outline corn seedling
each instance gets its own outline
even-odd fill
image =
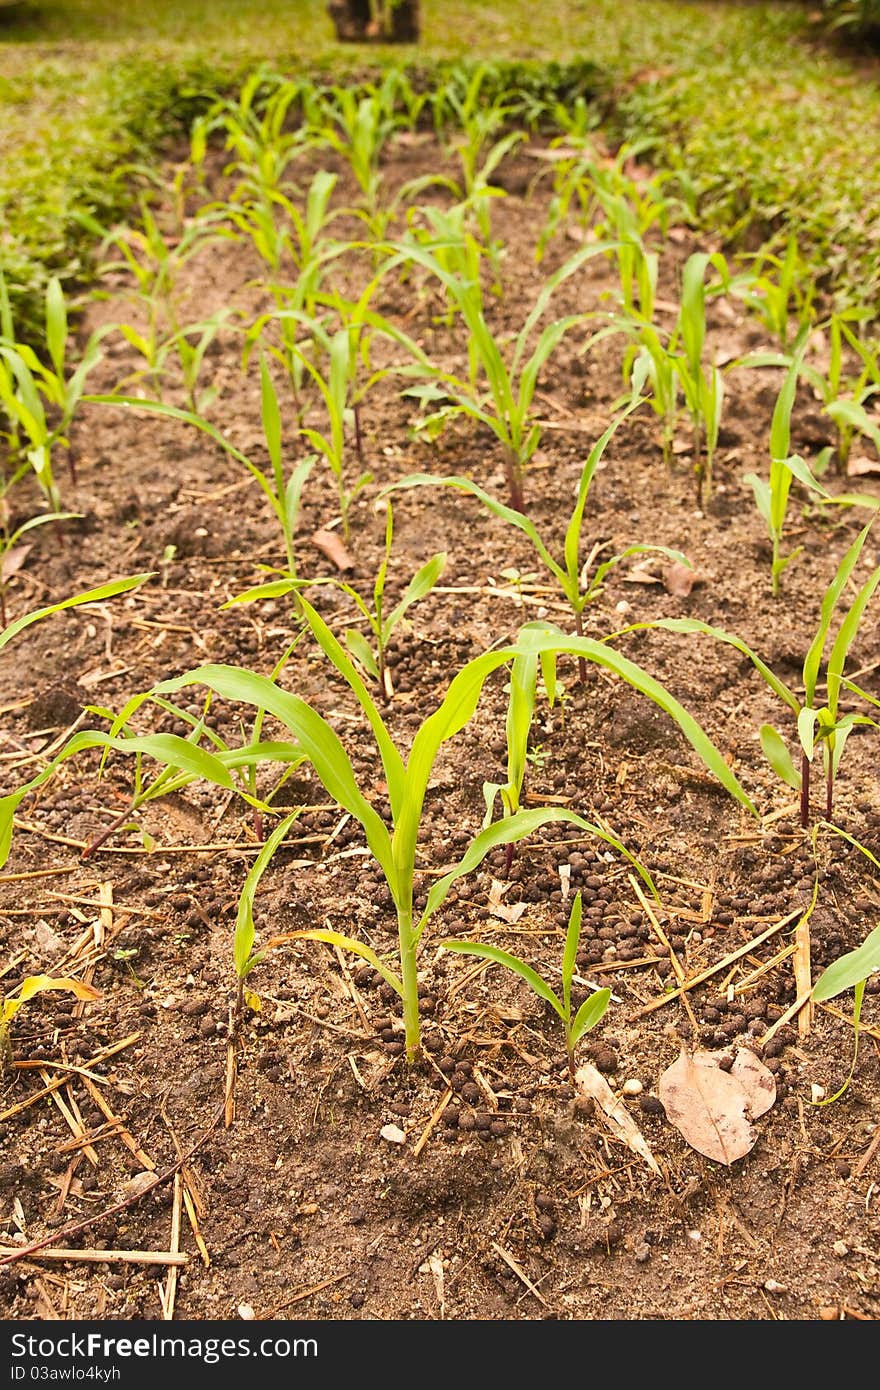
[[[524,484],[527,467],[541,439],[541,427],[533,411],[539,375],[567,332],[585,321],[585,314],[573,314],[553,321],[541,328],[535,345],[529,351],[532,340],[557,288],[594,256],[608,250],[604,243],[580,250],[547,280],[516,338],[509,364],[485,317],[482,289],[478,278],[464,278],[447,269],[439,257],[430,250],[411,241],[392,248],[402,260],[416,263],[441,281],[468,331],[469,374],[467,380],[437,367],[430,371],[431,381],[406,392],[427,403],[437,402],[439,393],[449,402],[431,417],[435,422],[459,414],[487,426],[501,443],[510,506],[520,513],[524,511]],[[476,244],[467,232],[464,239],[472,258]],[[421,365],[412,372],[426,374]]]
[[[623,560],[633,555],[648,552],[658,553],[684,564],[689,563],[681,553],[664,547],[638,544],[627,547],[620,553],[597,563],[603,547],[595,545],[587,556],[582,555],[582,535],[585,511],[592,482],[606,447],[620,423],[643,402],[638,398],[624,409],[594,445],[582,470],[574,505],[566,530],[561,559],[556,559],[529,517],[492,497],[471,480],[461,476],[442,477],[423,474],[409,475],[385,489],[385,493],[400,489],[428,485],[449,486],[473,496],[492,513],[524,533],[530,540],[538,557],[554,578],[571,608],[577,636],[583,636],[583,613],[587,606],[600,596],[609,572]],[[586,679],[586,661],[582,658],[579,662],[579,679],[582,684]]]
[[[99,344],[107,329],[98,330],[90,336],[77,365],[72,369],[67,357],[68,319],[64,294],[57,276],[49,279],[45,299],[45,321],[48,361],[42,361],[30,346],[17,340],[4,279],[0,269],[0,412],[7,420],[6,440],[11,458],[21,457],[33,471],[40,489],[53,513],[61,512],[61,496],[53,465],[53,451],[58,444],[67,448],[71,477],[75,482],[75,468],[67,432],[82,398],[87,378],[101,357]]]
[[[380,167],[380,157],[391,136],[401,127],[402,119],[395,100],[399,74],[391,69],[379,86],[368,84],[361,88],[333,86],[319,95],[319,125],[312,129],[315,145],[331,148],[347,162],[359,187],[361,198],[359,211],[372,237],[377,241],[386,235],[388,219],[383,204],[384,182]]]
[[[677,336],[681,349],[675,364],[693,431],[693,445],[697,506],[702,507],[704,499],[711,491],[713,462],[720,426],[724,390],[721,372],[713,362],[704,362],[706,334],[705,300],[706,296],[705,276],[710,265],[719,271],[726,282],[727,268],[723,256],[695,253],[689,257],[683,270],[681,300]]]
[[[789,369],[797,362],[799,372],[821,402],[824,413],[833,421],[837,436],[835,463],[838,474],[845,474],[854,439],[859,436],[870,439],[880,454],[880,428],[865,406],[880,392],[880,353],[877,348],[861,340],[849,325],[865,317],[851,310],[832,314],[827,324],[829,343],[827,368],[823,370],[805,358],[805,334],[800,335],[794,352],[786,354],[751,354],[735,364],[751,367],[782,367]],[[854,372],[847,372],[846,349],[858,367]]]
[[[102,272],[125,270],[131,275],[134,285],[128,296],[142,309],[144,320],[140,327],[129,323],[118,323],[116,328],[144,359],[145,369],[138,376],[148,376],[157,395],[161,393],[161,374],[171,343],[179,344],[182,328],[177,292],[177,279],[180,270],[193,256],[215,241],[231,236],[223,209],[205,208],[197,217],[185,219],[178,235],[168,235],[162,230],[147,200],[142,198],[139,227],[129,227],[108,233],[104,241],[105,252],[113,248],[121,254],[121,261],[105,263]]]
[[[245,467],[257,483],[269,503],[282,531],[288,574],[296,575],[294,543],[298,523],[302,490],[316,460],[314,455],[299,459],[286,476],[282,451],[282,420],[276,392],[265,357],[260,363],[262,424],[271,470],[269,474],[228,440],[220,430],[200,414],[173,406],[165,402],[113,394],[84,397],[92,403],[130,409],[134,408],[160,414],[193,426],[208,436],[221,448]]]
[[[771,545],[771,587],[774,598],[779,596],[781,576],[784,570],[802,551],[800,546],[783,557],[781,548],[792,483],[795,479],[815,495],[827,497],[827,493],[802,457],[790,454],[791,416],[805,344],[802,340],[792,359],[774,408],[769,438],[770,460],[769,478],[765,480],[754,474],[747,474],[744,478],[752,487],[758,509],[766,525]]]
[[[235,180],[232,195],[234,201],[263,203],[288,190],[287,173],[291,164],[312,142],[310,115],[317,105],[317,92],[312,83],[285,79],[261,66],[248,77],[235,100],[221,99],[194,123],[191,135],[191,159],[196,168],[201,168],[207,153],[209,140],[219,131],[225,136],[225,147],[233,157],[224,169],[224,176]],[[300,121],[290,118],[300,114]]]
[[[352,585],[337,579],[299,580],[285,576],[253,587],[227,601],[222,607],[228,608],[244,603],[279,598],[291,593],[325,584],[331,584],[346,593],[355,603],[372,638],[372,643],[359,628],[347,628],[342,641],[361,669],[376,682],[383,704],[393,697],[393,686],[387,662],[387,651],[392,636],[412,605],[428,595],[436,585],[446,565],[446,552],[435,553],[412,577],[397,604],[387,612],[385,590],[393,538],[393,513],[389,502],[387,508],[384,556],[374,580],[372,608]]]
[[[825,704],[818,702],[823,655],[841,597],[852,576],[871,527],[870,521],[845,553],[823,597],[818,628],[804,659],[802,670],[802,695],[787,685],[740,637],[695,619],[658,619],[635,627],[657,627],[680,633],[703,633],[736,649],[750,660],[767,685],[794,717],[800,753],[800,767],[796,767],[785,740],[771,724],[763,724],[760,731],[761,745],[766,758],[782,781],[800,793],[800,823],[805,829],[809,822],[811,768],[817,748],[821,744],[825,783],[825,819],[832,820],[834,787],[846,741],[853,727],[876,724],[869,716],[850,711],[842,712],[840,705],[842,691],[847,688],[864,697],[864,693],[843,676],[848,653],[856,638],[868,604],[880,582],[880,565],[872,571],[841,618],[825,667]]]
[[[390,809],[390,828],[360,788],[351,760],[333,728],[310,704],[258,674],[238,668],[209,664],[155,687],[151,696],[172,696],[189,685],[202,685],[219,697],[256,706],[283,723],[296,741],[290,746],[307,758],[328,794],[362,826],[369,847],[388,884],[397,915],[398,935],[397,970],[363,943],[329,929],[296,933],[304,938],[330,942],[367,960],[402,999],[407,1057],[413,1062],[420,1050],[417,955],[425,929],[456,881],[477,867],[494,847],[515,843],[547,823],[567,823],[603,840],[631,862],[656,898],[656,892],[649,874],[615,837],[562,806],[522,810],[480,831],[459,862],[432,884],[419,916],[413,903],[416,860],[428,786],[440,748],[470,721],[487,677],[524,653],[535,653],[539,659],[558,652],[584,656],[616,674],[666,711],[726,788],[756,815],[755,809],[720,754],[691,715],[652,677],[602,642],[570,637],[555,628],[539,625],[522,628],[517,644],[476,657],[453,677],[440,704],[415,733],[406,760],[393,741],[375,703],[352,660],[315,609],[300,594],[297,605],[320,647],[348,684],[369,723],[382,762]],[[0,803],[0,817],[8,808],[8,798]]]
[[[502,965],[525,981],[539,998],[549,1004],[562,1022],[570,1076],[575,1075],[575,1050],[580,1039],[601,1020],[607,1010],[611,995],[610,989],[602,988],[590,993],[573,1014],[572,990],[582,919],[582,900],[579,892],[572,902],[563,953],[561,970],[562,990],[560,997],[537,971],[523,960],[500,948],[473,941],[452,939],[440,942],[444,950],[477,957]]]
[[[796,324],[796,338],[815,321],[814,299],[815,285],[808,266],[800,255],[796,237],[791,235],[782,256],[764,250],[752,255],[753,267],[748,271],[731,279],[730,291],[743,302],[786,351],[792,335],[792,319]]]

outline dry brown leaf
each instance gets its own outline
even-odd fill
[[[334,532],[323,529],[314,532],[311,538],[313,544],[342,572],[350,571],[355,568],[354,562],[340,537]]]
[[[586,1064],[577,1069],[574,1080],[580,1091],[596,1103],[608,1119],[610,1129],[658,1175],[661,1171],[644,1137],[623,1103],[616,1097],[600,1072],[590,1064]]]
[[[880,458],[876,457],[872,458],[864,455],[859,455],[849,459],[846,472],[848,476],[856,476],[875,475],[880,473]]]
[[[662,1075],[658,1084],[658,1094],[670,1121],[696,1151],[711,1159],[729,1165],[750,1152],[759,1136],[750,1121],[771,1107],[775,1100],[775,1081],[772,1074],[748,1049],[740,1049],[730,1072],[722,1070],[718,1060],[725,1055],[698,1051],[690,1056],[683,1050],[678,1059]]]
[[[695,586],[702,582],[699,574],[693,569],[675,560],[663,568],[662,573],[663,584],[668,594],[678,597],[688,597]]]
[[[33,546],[28,544],[13,547],[4,554],[0,566],[0,580],[4,583],[20,570]]]
[[[515,924],[522,916],[526,910],[526,905],[523,901],[515,904],[507,904],[502,900],[510,885],[498,880],[492,880],[488,898],[488,909],[493,916],[510,924]]]

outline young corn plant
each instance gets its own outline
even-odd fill
[[[745,475],[744,480],[751,485],[759,512],[765,523],[771,544],[771,590],[774,598],[779,597],[782,572],[801,552],[804,547],[797,547],[787,555],[782,555],[782,544],[792,482],[796,480],[816,496],[828,497],[827,493],[802,456],[790,454],[791,417],[805,345],[803,339],[794,354],[774,408],[769,437],[770,462],[769,477],[765,480],[752,473]]]
[[[441,942],[442,948],[451,952],[478,957],[501,965],[524,980],[539,998],[549,1004],[562,1022],[570,1077],[575,1076],[575,1050],[582,1037],[600,1021],[606,1012],[611,998],[611,989],[601,988],[592,993],[573,1011],[572,991],[582,920],[582,898],[579,892],[572,901],[561,965],[562,995],[557,994],[541,974],[525,961],[498,947],[468,940],[448,939]]]
[[[733,278],[730,285],[731,292],[744,303],[786,352],[792,337],[792,324],[796,324],[795,337],[799,339],[805,328],[808,332],[815,322],[815,282],[809,266],[801,257],[796,237],[791,235],[781,256],[765,250],[744,258],[754,261],[751,269]]]
[[[319,169],[311,180],[302,211],[288,195],[275,192],[266,204],[251,202],[229,208],[229,218],[240,234],[250,240],[266,267],[266,287],[274,303],[274,309],[257,317],[246,334],[245,363],[254,341],[268,339],[271,329],[278,340],[269,347],[288,374],[298,407],[305,374],[301,356],[296,350],[302,326],[321,314],[318,299],[331,265],[350,249],[349,243],[335,239],[329,233],[331,222],[347,213],[345,208],[331,208],[331,199],[338,180],[335,174]]]
[[[580,269],[586,261],[608,249],[604,243],[591,246],[575,254],[548,279],[515,339],[509,363],[487,322],[480,278],[464,278],[447,268],[439,256],[425,246],[411,241],[391,248],[399,259],[416,263],[441,282],[468,332],[469,377],[463,378],[441,368],[425,369],[424,365],[413,366],[413,375],[430,375],[431,380],[406,392],[426,403],[436,403],[440,392],[447,403],[431,417],[436,423],[459,414],[487,426],[501,443],[510,507],[519,512],[525,511],[524,483],[528,464],[540,442],[542,428],[534,413],[534,399],[540,373],[564,337],[575,326],[585,321],[585,314],[571,314],[538,328],[558,287]],[[464,256],[474,256],[476,243],[466,232]],[[531,347],[535,333],[538,341]]]
[[[359,187],[361,199],[358,211],[374,241],[379,241],[387,234],[388,212],[384,205],[384,180],[380,166],[381,154],[394,133],[401,128],[402,116],[396,105],[398,75],[392,68],[378,87],[370,82],[361,87],[334,86],[320,94],[320,125],[313,130],[313,137],[317,146],[331,148],[347,162]]]
[[[281,412],[268,364],[264,356],[260,358],[262,426],[270,465],[269,474],[229,441],[221,431],[202,415],[156,400],[112,394],[101,394],[84,397],[88,402],[121,408],[145,410],[177,420],[195,427],[212,439],[216,444],[245,467],[257,483],[273,511],[282,533],[287,570],[290,575],[296,575],[295,538],[299,519],[302,491],[316,461],[315,454],[297,460],[287,475],[284,462]]]
[[[61,513],[62,503],[52,455],[58,445],[66,447],[71,479],[75,481],[75,463],[67,433],[84,393],[87,377],[101,359],[100,340],[109,329],[98,330],[91,335],[75,367],[68,359],[68,315],[63,291],[58,277],[49,278],[45,298],[45,321],[48,361],[41,360],[30,346],[17,340],[5,282],[0,268],[0,417],[7,417],[6,440],[15,473],[22,477],[30,467],[52,513]],[[19,474],[16,459],[27,465]]]
[[[720,427],[724,390],[722,374],[713,361],[705,362],[706,324],[705,306],[707,269],[711,266],[720,272],[723,282],[727,277],[727,266],[722,256],[695,252],[688,259],[683,270],[680,310],[676,336],[680,349],[677,356],[676,369],[692,427],[697,506],[702,508],[704,500],[711,492],[713,463]]]
[[[447,561],[447,552],[436,552],[411,578],[398,602],[388,611],[385,592],[393,540],[393,511],[388,502],[386,520],[385,551],[374,581],[372,608],[353,585],[337,579],[299,580],[294,577],[284,576],[253,587],[227,601],[222,608],[228,608],[245,603],[282,597],[291,593],[329,583],[346,593],[355,603],[372,638],[372,643],[360,628],[347,628],[343,636],[344,644],[360,668],[375,681],[383,704],[388,704],[395,694],[386,656],[391,638],[412,605],[428,595],[441,577]]]
[[[137,379],[148,379],[156,396],[161,396],[163,374],[172,346],[179,352],[184,330],[193,333],[195,329],[182,323],[178,291],[179,273],[192,257],[216,241],[232,236],[223,208],[205,207],[194,218],[184,219],[178,235],[164,232],[145,197],[141,199],[140,225],[109,232],[104,239],[104,252],[114,248],[122,259],[106,263],[102,268],[104,272],[124,270],[132,277],[133,287],[128,296],[142,311],[142,324],[120,323],[114,326],[144,360],[144,368],[136,374]]]
[[[608,443],[619,426],[642,402],[641,398],[632,402],[620,413],[592,448],[582,470],[572,512],[566,528],[561,557],[557,559],[529,517],[495,499],[466,476],[408,475],[388,487],[382,495],[401,489],[428,485],[452,487],[475,498],[492,513],[527,536],[540,560],[556,581],[572,612],[576,634],[583,637],[583,615],[586,608],[601,595],[609,572],[624,560],[635,554],[656,553],[684,564],[689,563],[681,552],[660,546],[635,544],[597,564],[603,547],[595,545],[587,555],[583,555],[582,536],[586,508],[593,479]],[[579,683],[585,683],[587,674],[585,658],[579,658]]]
[[[367,945],[334,930],[306,930],[296,935],[337,945],[368,961],[399,996],[402,1002],[407,1059],[414,1063],[421,1049],[417,970],[418,951],[427,926],[457,879],[478,867],[492,848],[519,841],[546,823],[568,823],[605,842],[631,862],[655,898],[657,893],[649,874],[618,839],[569,810],[558,806],[521,810],[479,831],[458,863],[433,883],[419,913],[415,903],[416,859],[429,782],[440,749],[470,721],[487,678],[523,653],[535,653],[539,659],[558,652],[584,656],[608,669],[656,703],[673,718],[714,776],[755,815],[756,809],[696,720],[651,676],[603,643],[569,636],[547,625],[526,626],[514,645],[485,653],[466,664],[452,679],[438,707],[416,731],[406,758],[394,743],[375,702],[348,653],[302,594],[296,599],[301,614],[327,658],[347,682],[367,720],[381,758],[390,809],[388,824],[360,788],[354,767],[339,738],[325,718],[307,702],[264,677],[244,669],[217,665],[203,666],[156,687],[146,695],[173,696],[190,685],[202,685],[218,697],[253,705],[279,720],[293,736],[292,747],[307,758],[328,794],[361,825],[368,845],[387,882],[397,917],[398,945],[396,960],[383,960]],[[0,801],[0,831],[4,815],[11,821],[7,798]],[[57,756],[69,756],[69,747]]]
[[[659,619],[636,627],[657,627],[680,633],[703,633],[738,650],[750,660],[767,685],[789,711],[794,720],[800,756],[797,767],[786,742],[773,725],[763,724],[760,731],[761,745],[766,759],[783,782],[800,793],[800,824],[806,829],[810,814],[811,770],[817,750],[821,748],[825,785],[825,820],[832,821],[834,790],[847,737],[856,726],[873,726],[876,722],[864,714],[840,708],[842,692],[848,689],[867,699],[863,692],[843,675],[849,650],[857,637],[868,605],[880,581],[880,565],[872,570],[841,617],[825,666],[824,703],[820,702],[820,677],[824,653],[841,598],[853,575],[872,525],[869,521],[845,553],[822,599],[818,628],[802,665],[802,693],[788,686],[740,637],[695,619]]]
[[[752,353],[732,365],[752,367],[782,367],[790,370],[796,362],[799,372],[821,402],[823,411],[834,422],[837,438],[834,460],[837,474],[845,475],[853,443],[857,437],[869,438],[880,453],[880,430],[875,417],[865,408],[880,391],[880,352],[877,347],[859,338],[850,325],[864,319],[864,315],[852,310],[833,313],[827,323],[829,344],[827,368],[821,369],[806,358],[806,348],[811,344],[808,335],[802,331],[791,353]],[[857,364],[853,370],[846,370],[850,363]]]

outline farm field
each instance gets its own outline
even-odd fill
[[[876,205],[854,176],[846,208],[816,172],[779,159],[780,106],[766,96],[767,158],[736,156],[695,75],[710,45],[786,59],[793,142],[807,132],[808,91],[873,111],[878,71],[868,49],[835,48],[790,7],[668,5],[652,29],[626,5],[600,38],[575,6],[550,6],[534,32],[486,17],[466,62],[428,5],[421,45],[334,47],[322,6],[303,7],[314,61],[259,63],[262,30],[180,35],[159,7],[150,41],[206,80],[175,117],[132,134],[125,184],[84,154],[96,189],[73,234],[49,203],[60,251],[43,259],[9,172],[0,310],[0,446],[5,462],[0,683],[0,957],[4,985],[0,1165],[0,1316],[10,1320],[874,1320],[878,1306],[880,788],[877,779],[880,444]],[[89,44],[124,65],[139,34],[106,35],[86,4],[0,47],[4,78],[17,95],[47,62],[84,75]],[[757,140],[757,95],[742,69],[744,126]],[[275,52],[287,52],[290,19],[266,9]],[[108,90],[93,71],[83,100],[94,117]],[[479,7],[461,5],[460,44]]]

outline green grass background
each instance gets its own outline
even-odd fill
[[[56,269],[70,282],[86,270],[90,239],[76,219],[81,210],[103,219],[118,214],[126,202],[125,163],[158,156],[163,138],[184,128],[209,91],[235,86],[257,63],[295,71],[363,69],[366,64],[453,59],[593,60],[607,75],[604,116],[612,138],[650,141],[653,163],[678,169],[692,184],[704,225],[747,247],[794,229],[825,287],[876,312],[880,285],[880,96],[877,72],[823,42],[807,7],[792,0],[774,4],[686,3],[669,0],[499,0],[495,5],[468,0],[422,0],[422,38],[417,46],[395,48],[337,44],[323,0],[148,0],[125,6],[105,0],[69,0],[63,3],[0,4],[0,258],[21,316],[33,311],[49,270]]]

